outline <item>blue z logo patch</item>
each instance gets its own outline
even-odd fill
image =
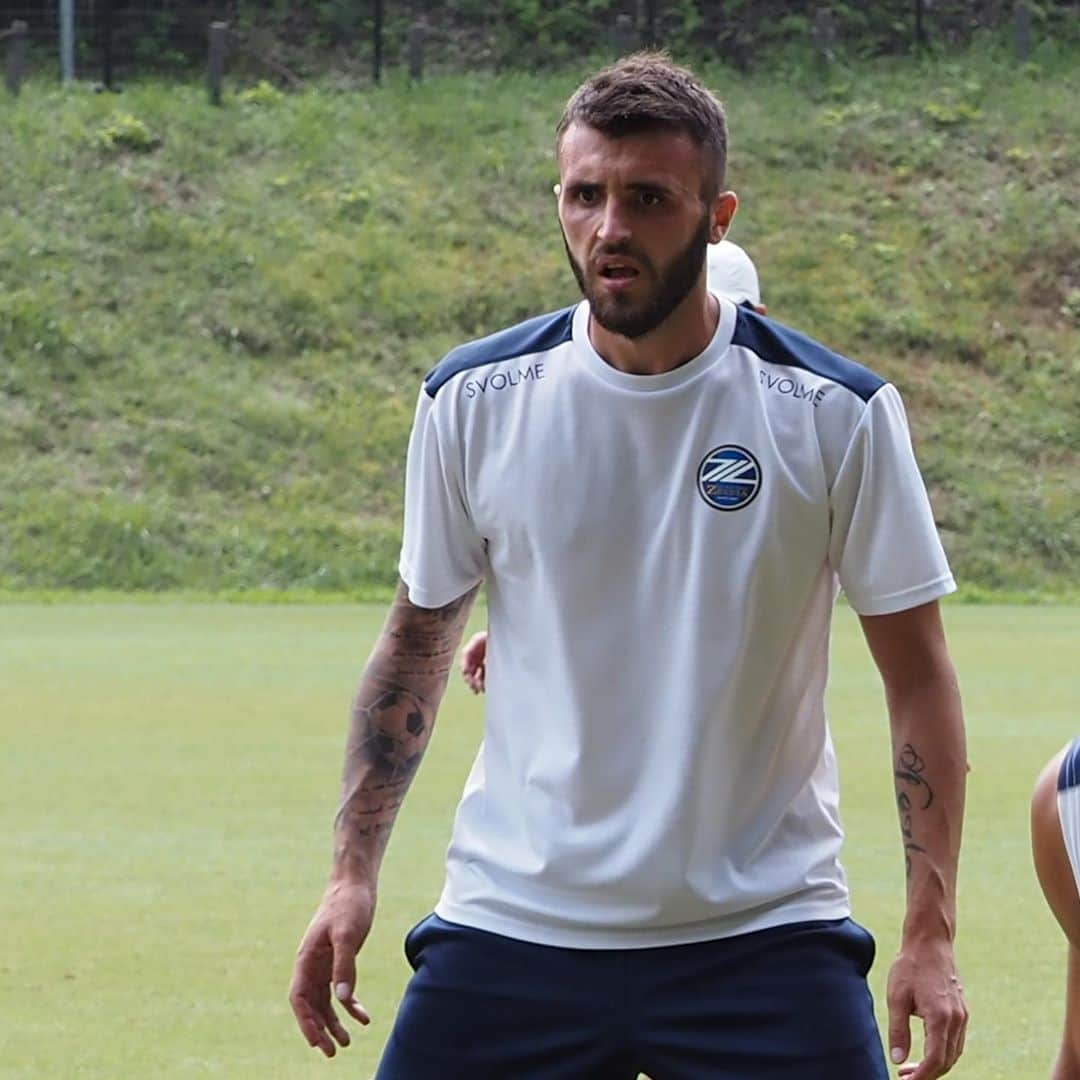
[[[751,503],[760,490],[762,480],[761,469],[755,457],[748,450],[736,445],[724,445],[711,450],[702,461],[697,472],[697,488],[702,497],[711,507],[725,511],[739,510]]]

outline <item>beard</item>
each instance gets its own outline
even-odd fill
[[[641,267],[642,276],[650,276],[655,284],[650,292],[638,301],[622,295],[606,295],[592,285],[588,276],[571,252],[563,231],[564,246],[573,273],[583,295],[589,302],[592,316],[605,330],[632,340],[645,336],[659,327],[683,301],[696,284],[705,262],[711,220],[706,213],[686,246],[678,252],[660,273],[651,262],[627,243],[605,248],[599,254],[608,256],[625,255],[633,258]]]

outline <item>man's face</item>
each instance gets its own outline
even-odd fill
[[[607,330],[633,340],[659,327],[691,291],[703,273],[708,241],[719,238],[716,207],[703,203],[705,156],[689,135],[680,132],[654,131],[613,138],[585,125],[573,124],[564,134],[559,153],[561,181],[558,191],[558,212],[570,264],[595,320]]]

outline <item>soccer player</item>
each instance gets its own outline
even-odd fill
[[[747,303],[759,314],[765,315],[768,309],[761,303],[759,280],[756,266],[743,248],[731,241],[724,239],[708,245],[706,260],[706,278],[709,291],[728,298],[736,304]],[[462,677],[468,687],[476,694],[484,693],[486,676],[487,631],[479,631],[472,636],[462,650],[460,665]]]
[[[1064,1034],[1051,1074],[1051,1080],[1080,1080],[1080,738],[1062,750],[1049,762],[1037,781],[1032,801],[1031,820],[1034,863],[1044,894],[1068,941],[1067,980]]]
[[[640,1070],[659,1080],[881,1080],[888,1074],[865,977],[874,957],[874,939],[852,919],[842,866],[836,763],[823,708],[830,618],[838,583],[857,612],[886,689],[908,900],[888,989],[890,1054],[899,1063],[909,1055],[911,1017],[922,1017],[926,1046],[913,1080],[933,1080],[950,1070],[963,1048],[967,1014],[954,964],[955,887],[965,779],[963,716],[937,602],[953,588],[896,389],[867,369],[706,289],[705,250],[729,229],[738,198],[724,187],[727,125],[719,102],[686,70],[644,53],[594,75],[573,94],[557,127],[557,218],[583,302],[454,349],[424,379],[409,443],[400,587],[355,696],[330,882],[298,951],[290,997],[303,1036],[329,1056],[350,1040],[332,999],[362,1023],[354,959],[373,923],[379,867],[395,816],[422,756],[476,590],[486,581],[490,643],[485,736],[456,814],[441,897],[404,943],[413,971],[377,1074],[379,1080],[631,1080]]]

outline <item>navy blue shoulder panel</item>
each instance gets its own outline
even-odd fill
[[[574,306],[531,319],[483,338],[462,345],[452,350],[425,376],[424,387],[429,396],[434,398],[441,386],[456,375],[464,371],[530,354],[545,352],[571,339]]]
[[[1063,759],[1060,767],[1057,782],[1058,791],[1065,791],[1080,784],[1080,738],[1073,741]]]
[[[767,362],[800,368],[821,376],[847,388],[866,402],[886,383],[883,379],[867,368],[829,350],[804,334],[759,315],[740,305],[732,344],[747,347]]]

